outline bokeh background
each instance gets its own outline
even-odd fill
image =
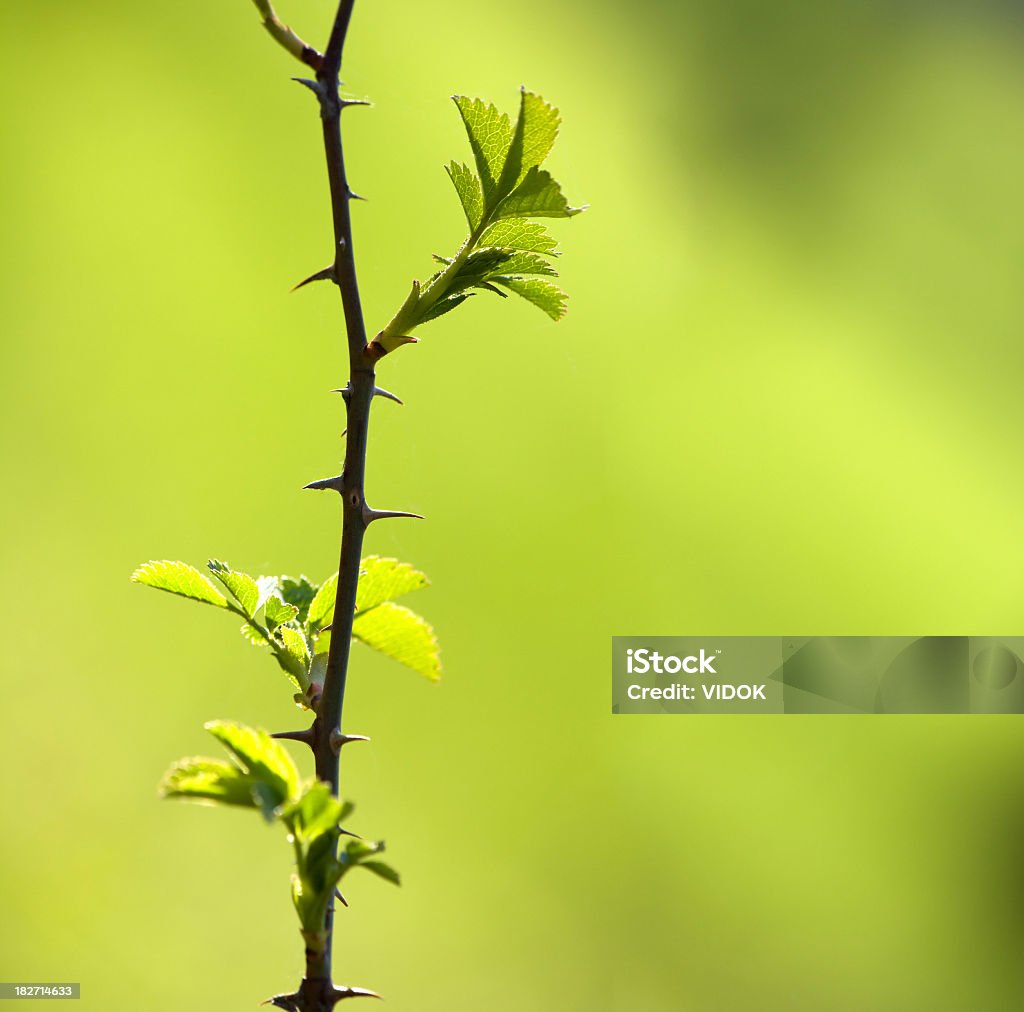
[[[382,364],[380,379],[408,402],[375,408],[368,479],[372,504],[426,513],[428,521],[374,526],[367,548],[417,563],[435,583],[413,602],[439,630],[447,675],[438,687],[357,646],[346,723],[374,743],[345,752],[344,790],[359,803],[355,829],[387,840],[404,887],[352,880],[335,950],[339,981],[381,990],[393,1011],[997,1010],[1019,1003],[1024,932],[1024,730],[1018,717],[628,718],[609,714],[612,634],[1017,634],[1021,633],[1024,256],[1024,18],[1020,2],[690,1],[360,2],[343,71],[350,89],[376,101],[346,119],[358,246],[368,325],[379,328],[429,261],[461,240],[461,213],[441,163],[469,153],[449,94],[482,95],[511,110],[521,81],[561,106],[566,123],[550,164],[586,215],[558,224],[571,314],[556,328],[532,307],[479,298]],[[215,749],[201,723],[224,716],[279,729],[296,721],[285,680],[220,614],[129,584],[128,573],[146,558],[223,559],[252,572],[327,575],[337,560],[338,504],[298,489],[337,465],[343,356],[337,295],[324,285],[289,296],[289,286],[330,259],[329,221],[315,106],[247,3],[28,0],[4,4],[0,180],[3,647],[0,979],[82,981],[83,1007],[111,1012],[249,1008],[301,977],[285,841],[249,813],[159,803],[154,786],[172,758]],[[327,0],[280,0],[280,15],[321,45],[331,14]]]

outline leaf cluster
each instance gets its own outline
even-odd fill
[[[295,702],[313,710],[323,689],[338,580],[336,572],[319,585],[311,583],[305,576],[254,576],[232,569],[226,561],[210,560],[207,568],[220,587],[196,568],[181,561],[154,561],[143,564],[132,575],[133,581],[231,612],[244,620],[240,632],[251,642],[270,651],[295,688]],[[432,680],[440,679],[441,667],[438,642],[430,623],[394,600],[430,584],[426,576],[409,564],[372,555],[361,560],[353,638]]]
[[[476,292],[485,291],[504,297],[513,292],[537,306],[557,321],[566,311],[567,295],[548,279],[558,276],[551,259],[558,255],[555,242],[536,218],[568,218],[585,209],[569,205],[558,182],[541,166],[552,149],[560,123],[559,111],[534,93],[522,89],[519,112],[514,125],[508,116],[482,100],[456,96],[454,100],[464,123],[476,168],[454,160],[445,167],[461,202],[469,229],[469,236],[454,257],[434,256],[441,268],[425,282],[414,281],[409,297],[375,340],[384,353],[412,340],[412,330],[457,308]]]
[[[209,804],[224,804],[257,809],[268,823],[280,823],[286,830],[294,851],[295,871],[292,876],[292,898],[308,945],[319,952],[326,946],[325,914],[341,879],[358,865],[393,884],[401,884],[398,872],[378,859],[384,848],[383,842],[367,842],[351,834],[343,825],[354,811],[354,805],[334,797],[328,784],[312,778],[302,782],[292,757],[280,743],[264,731],[227,721],[211,721],[204,726],[228,750],[230,761],[201,757],[182,758],[168,770],[160,786],[161,795]],[[339,853],[338,840],[343,834],[351,838]]]

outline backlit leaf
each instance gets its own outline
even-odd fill
[[[228,601],[200,571],[184,562],[164,560],[145,563],[136,569],[130,578],[135,582],[139,583],[221,608],[228,608]]]
[[[361,614],[356,615],[353,625],[353,636],[367,645],[432,680],[439,680],[441,673],[438,641],[431,626],[420,616],[403,606],[387,601]]]

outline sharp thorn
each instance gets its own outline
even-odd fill
[[[351,394],[351,389],[349,385],[344,388],[336,388],[329,391],[341,394],[347,405],[349,403]]]
[[[392,393],[379,387],[374,387],[374,395],[388,399],[400,405],[405,404],[402,400]]]
[[[356,193],[349,188],[347,188],[347,195],[349,199],[353,199],[363,201],[367,201],[368,198]]]
[[[389,511],[375,510],[368,507],[364,506],[363,511],[363,519],[366,526],[375,521],[390,518],[411,518],[424,519],[423,515],[402,511]]]
[[[312,490],[334,490],[339,492],[343,491],[344,474],[312,482],[304,486],[303,489]]]
[[[294,77],[292,80],[308,88],[319,98],[322,96],[322,90],[320,85],[317,81],[305,78]]]
[[[372,990],[360,988],[345,987],[343,988],[334,988],[331,996],[335,1002],[348,998],[359,997],[368,997],[379,998],[382,996]]]
[[[371,102],[367,100],[351,99],[341,99],[341,107],[344,108],[355,106],[372,106]]]
[[[349,905],[347,901],[340,891],[341,890],[335,889],[335,897],[341,902],[343,906],[348,907]]]
[[[334,268],[333,264],[316,272],[307,277],[294,286],[290,291],[294,292],[313,282],[323,280],[329,280],[336,283]]]
[[[297,741],[308,745],[312,748],[315,738],[313,727],[300,731],[289,731],[273,733],[271,737],[276,739]]]
[[[334,729],[330,736],[330,747],[335,754],[339,754],[344,745],[354,741],[370,741],[370,737],[359,735],[349,735],[341,733],[338,729]]]
[[[298,993],[289,995],[277,995],[263,1002],[262,1005],[271,1005],[275,1007],[295,1012],[301,1007],[296,1003],[299,997]]]

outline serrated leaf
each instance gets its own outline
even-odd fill
[[[565,293],[554,285],[538,278],[496,278],[495,281],[537,306],[553,319],[557,321],[565,314],[568,298]]]
[[[252,644],[259,647],[267,648],[269,644],[268,640],[260,628],[254,628],[251,624],[247,623],[240,627],[240,632],[245,639]]]
[[[467,257],[465,261],[452,277],[449,283],[448,291],[454,293],[476,286],[493,274],[502,272],[507,262],[516,254],[512,251],[495,248],[484,248],[476,251]]]
[[[518,251],[509,255],[508,259],[487,277],[492,280],[502,277],[529,275],[538,275],[555,277],[559,276],[546,259],[533,253]]]
[[[513,134],[511,123],[507,115],[499,112],[493,104],[488,104],[479,99],[470,99],[463,96],[453,96],[461,115],[469,137],[482,187],[485,205],[490,207],[496,195],[498,182],[502,175]]]
[[[548,256],[557,256],[557,241],[550,236],[542,224],[519,218],[507,218],[497,221],[486,229],[481,238],[481,245],[536,253]]]
[[[497,190],[501,197],[512,191],[531,169],[540,165],[549,153],[557,135],[560,119],[558,111],[537,95],[522,89],[520,110],[513,132],[513,137]]]
[[[179,760],[166,772],[158,790],[162,797],[182,797],[193,801],[234,805],[242,807],[257,807],[257,801],[252,792],[254,779],[244,773],[236,766],[228,762],[202,757],[192,757]]]
[[[272,788],[278,799],[276,804],[281,804],[298,796],[299,776],[295,763],[283,745],[264,731],[235,722],[225,721],[209,721],[204,726],[235,758],[245,772]]]
[[[260,594],[258,586],[254,578],[244,572],[232,571],[227,563],[216,560],[210,560],[207,565],[215,577],[224,585],[237,601],[247,617],[252,618],[255,614],[258,608]]]
[[[469,225],[470,231],[475,230],[480,223],[483,213],[483,196],[480,182],[477,177],[469,167],[462,163],[453,161],[445,168],[457,192]]]
[[[547,171],[534,167],[528,172],[523,180],[497,207],[494,213],[495,219],[534,217],[570,217],[579,213],[584,209],[569,206],[560,186]]]
[[[131,576],[132,581],[222,608],[228,608],[228,601],[200,571],[185,563],[178,561],[163,560],[148,562],[138,567]]]
[[[296,619],[301,623],[306,621],[308,609],[315,597],[317,589],[305,576],[294,578],[282,575],[278,580],[279,591],[284,601],[297,609]]]
[[[282,646],[277,652],[279,662],[284,669],[291,677],[301,691],[305,692],[309,687],[309,654],[305,637],[297,630],[288,626],[280,626],[275,634],[280,637]]]
[[[338,575],[336,571],[321,585],[309,606],[306,623],[312,628],[327,624],[335,605],[337,591]]]
[[[291,620],[297,616],[299,609],[294,605],[285,603],[276,593],[267,597],[264,607],[264,614],[268,628],[272,632],[280,625]]]
[[[428,310],[417,320],[417,324],[421,324],[429,322],[452,311],[474,294],[463,292],[458,294],[441,299]]]
[[[278,589],[278,578],[274,576],[261,576],[257,578],[257,584],[259,591],[259,597],[257,607],[257,611],[263,606],[271,595],[277,593]]]
[[[420,616],[403,606],[386,601],[363,614],[357,614],[353,624],[353,636],[365,644],[432,680],[439,680],[441,673],[438,641],[431,626]]]
[[[364,612],[386,601],[392,601],[399,597],[430,585],[426,575],[409,564],[396,559],[369,555],[360,562],[360,574],[357,588],[356,605],[358,612]]]

